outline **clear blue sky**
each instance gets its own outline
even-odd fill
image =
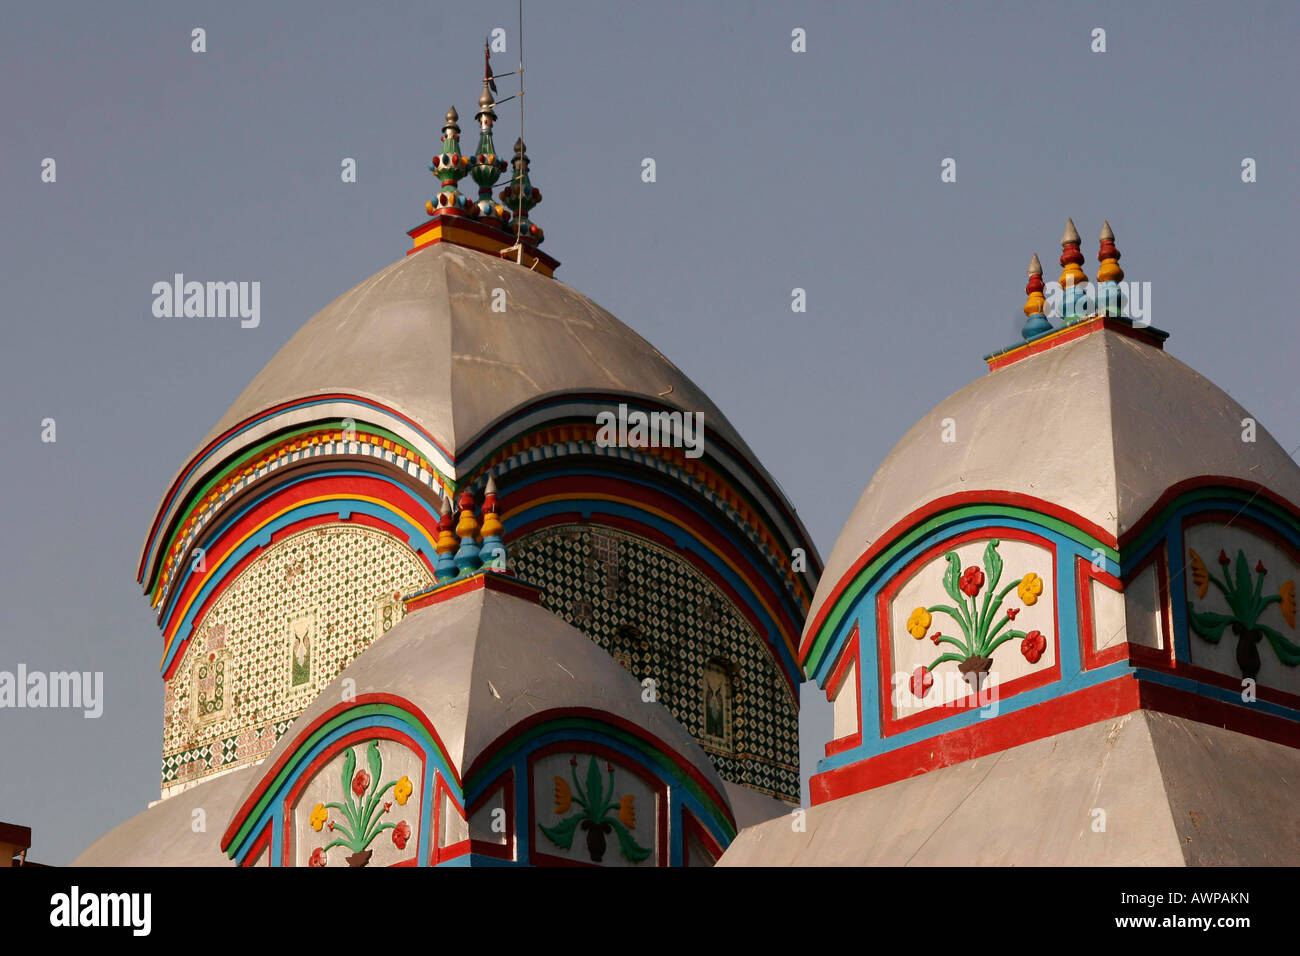
[[[916,418],[985,370],[980,356],[1013,340],[1021,323],[1025,262],[1037,250],[1052,280],[1065,217],[1078,223],[1092,276],[1101,219],[1111,220],[1129,279],[1152,282],[1153,323],[1172,332],[1168,350],[1230,391],[1289,451],[1299,445],[1293,276],[1297,203],[1296,43],[1300,9],[1295,3],[548,3],[526,9],[527,136],[548,252],[564,262],[557,277],[595,299],[655,344],[713,397],[784,487],[825,554],[881,459]],[[0,669],[104,671],[105,713],[96,721],[68,711],[0,711],[0,819],[34,827],[33,859],[66,864],[92,840],[157,798],[161,733],[160,637],[133,578],[138,551],[167,480],[272,353],[328,300],[402,255],[436,183],[426,169],[447,106],[473,117],[485,33],[503,26],[515,61],[515,2],[73,3],[8,2],[0,42],[4,140],[0,148],[0,253],[4,314],[0,354],[0,528]],[[262,282],[262,324],[153,318],[151,285],[175,274]],[[805,770],[830,732],[824,702],[804,723]],[[513,142],[517,119],[503,107],[499,143]],[[357,158],[359,182],[340,183],[344,156]],[[791,314],[792,288],[807,289],[808,313]],[[189,51],[193,27],[207,29],[207,54]],[[1258,183],[1241,183],[1242,158],[1258,161]],[[40,442],[40,421],[57,419],[57,443]],[[56,158],[57,183],[40,182],[42,158]],[[1092,28],[1107,30],[1107,53],[1090,52]],[[957,159],[957,182],[939,182],[943,158]],[[658,182],[641,182],[642,158],[656,158]],[[791,52],[793,28],[807,30],[807,53]]]

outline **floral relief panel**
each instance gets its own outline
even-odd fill
[[[293,865],[306,867],[387,866],[412,860],[417,852],[421,814],[423,767],[421,755],[392,740],[374,740],[351,745],[333,756],[300,792],[290,812],[293,843],[289,851]]]
[[[1300,565],[1290,550],[1271,537],[1236,525],[1198,524],[1185,528],[1184,539],[1189,651],[1192,664],[1238,679],[1252,678],[1258,685],[1300,695],[1300,634],[1296,629],[1296,583],[1300,578]]]
[[[968,541],[943,549],[912,571],[887,604],[889,653],[888,710],[896,720],[963,701],[976,692],[982,703],[1015,680],[1052,671],[1057,662],[1057,645],[1053,551],[1030,541],[989,538]]]

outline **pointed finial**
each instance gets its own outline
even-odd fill
[[[435,198],[426,202],[426,211],[431,216],[440,213],[465,214],[473,215],[477,210],[466,197],[459,193],[457,183],[470,172],[470,158],[462,155],[459,140],[460,129],[456,110],[453,105],[446,113],[446,122],[443,128],[442,149],[439,155],[434,157],[428,169],[439,178],[441,189]]]
[[[1040,261],[1035,253],[1031,258],[1027,271],[1028,280],[1025,289],[1027,297],[1023,310],[1026,320],[1021,333],[1024,339],[1029,340],[1051,329],[1051,325],[1045,315],[1045,297],[1043,293],[1044,286]]]
[[[1060,261],[1062,272],[1059,281],[1063,291],[1062,304],[1062,317],[1067,320],[1082,318],[1085,313],[1087,305],[1086,276],[1081,267],[1084,257],[1079,248],[1080,237],[1071,217],[1067,222],[1061,241],[1062,250]]]
[[[1100,235],[1100,245],[1098,254],[1099,266],[1097,277],[1099,285],[1098,294],[1098,311],[1107,316],[1118,317],[1123,315],[1123,307],[1121,291],[1118,284],[1124,277],[1124,272],[1117,261],[1122,257],[1114,242],[1114,235],[1109,223],[1105,220]]]
[[[435,565],[435,575],[441,582],[455,577],[459,571],[455,559],[455,555],[458,545],[453,529],[452,504],[444,488],[440,509],[440,518],[438,524],[438,535],[435,549],[438,556]]]
[[[510,182],[500,193],[501,200],[514,214],[516,218],[515,227],[522,241],[538,246],[544,239],[544,234],[541,228],[530,222],[528,212],[543,200],[539,190],[532,186],[529,175],[530,160],[527,155],[524,141],[520,137],[516,142],[511,166],[513,170]]]
[[[480,109],[476,117],[481,129],[471,175],[479,187],[478,196],[474,203],[479,218],[487,223],[503,227],[510,221],[511,213],[506,207],[492,198],[492,191],[500,177],[507,169],[507,162],[496,154],[492,131],[497,116],[494,111],[495,101],[495,88],[490,65],[490,50],[485,42],[485,59],[483,89],[479,99]]]
[[[492,567],[503,571],[507,569],[507,557],[504,543],[501,537],[504,527],[497,513],[497,491],[494,477],[489,475],[483,502],[482,542],[480,550],[484,567]]]
[[[467,487],[462,493],[459,500],[460,513],[455,532],[460,539],[460,545],[455,556],[456,565],[462,573],[475,570],[480,566],[478,543],[476,539],[478,531],[478,522],[474,512],[474,495]]]

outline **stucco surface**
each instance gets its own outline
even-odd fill
[[[1300,861],[1300,839],[1293,822],[1289,836],[1239,826],[1245,815],[1276,815],[1283,812],[1271,788],[1250,780],[1248,775],[1219,773],[1205,762],[1210,751],[1237,754],[1222,769],[1228,773],[1238,768],[1237,761],[1268,761],[1267,780],[1300,775],[1300,751],[1179,718],[1139,711],[829,802],[806,810],[805,832],[796,832],[790,819],[775,820],[744,830],[723,856],[719,865],[925,866],[930,865],[1086,865],[1139,866],[1195,863],[1268,862],[1283,852]],[[1203,840],[1198,856],[1185,848],[1182,820],[1193,802],[1219,815],[1219,838]],[[1229,833],[1240,844],[1233,853],[1224,853]],[[1214,776],[1216,793],[1207,793],[1206,774]],[[1097,811],[1104,812],[1104,830],[1096,830]]]
[[[216,777],[160,802],[114,828],[94,842],[73,861],[72,866],[166,866],[173,867],[234,865],[219,848],[220,837],[244,790],[258,772],[258,767],[250,765]],[[195,809],[203,810],[203,831],[195,832]]]

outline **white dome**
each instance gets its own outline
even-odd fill
[[[882,463],[845,524],[828,561],[809,613],[807,628],[815,627],[820,609],[858,558],[906,517],[944,497],[960,493],[1009,492],[1032,496],[1074,512],[1117,540],[1147,512],[1168,488],[1191,477],[1220,476],[1260,484],[1289,500],[1300,503],[1300,468],[1261,426],[1253,443],[1242,439],[1246,410],[1210,381],[1153,344],[1110,329],[1099,329],[1002,367],[949,396],[912,427]],[[949,418],[957,441],[942,441]]]

